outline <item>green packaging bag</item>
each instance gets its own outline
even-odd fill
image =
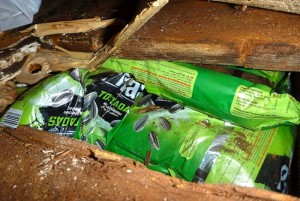
[[[294,142],[293,127],[289,126],[280,126],[275,128],[258,131],[249,130],[212,117],[191,109],[180,104],[173,104],[166,107],[162,107],[155,104],[153,100],[146,101],[142,98],[141,100],[146,103],[140,107],[135,106],[131,109],[129,114],[115,127],[108,133],[106,150],[114,152],[132,158],[145,164],[149,168],[163,173],[181,178],[190,181],[212,183],[228,183],[242,186],[255,187],[274,190],[280,192],[287,192],[287,187],[290,163],[292,157]]]
[[[189,64],[183,63],[175,63],[163,61],[153,61],[131,60],[111,58],[102,64],[102,67],[118,71],[132,73],[138,81],[143,83],[149,92],[174,101],[182,103],[198,110],[243,127],[255,130],[272,127],[282,124],[288,125],[295,124],[299,124],[300,108],[300,104],[290,95],[286,93],[281,94],[274,92],[272,88],[261,84],[256,84],[240,78],[229,75],[216,72]],[[279,78],[274,78],[274,82],[279,83]]]
[[[60,73],[47,79],[25,92],[6,112],[0,121],[2,126],[13,128],[15,128],[20,125],[27,126],[34,128],[51,132],[70,137],[73,137],[75,131],[79,121],[82,111],[84,91],[84,78],[89,71],[82,69],[74,69],[73,71]]]
[[[245,72],[256,75],[267,80],[268,80],[270,87],[275,88],[283,82],[286,78],[288,73],[280,71],[272,71],[262,70],[252,69],[241,67],[233,66],[227,65],[229,66],[221,66],[224,68],[229,68],[237,70],[237,72],[240,71],[242,71],[237,74],[242,74],[240,75],[241,77],[243,73],[240,73],[243,72]],[[180,64],[179,61],[178,64]],[[183,65],[185,64],[183,63],[182,63]]]
[[[144,85],[138,82],[128,73],[118,73],[110,71],[99,71],[92,74],[85,80],[86,86],[86,92],[84,98],[83,111],[81,123],[76,132],[74,138],[93,144],[97,144],[102,149],[104,149],[106,141],[106,133],[110,131],[127,113],[135,101],[135,100],[144,89]]]

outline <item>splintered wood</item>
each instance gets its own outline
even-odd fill
[[[19,72],[17,72],[15,76],[16,80],[21,83],[32,84],[36,83],[40,80],[48,76],[50,72],[57,71],[63,71],[71,69],[77,67],[85,68],[89,60],[87,59],[71,57],[69,54],[64,52],[52,51],[45,49],[41,49],[34,55],[35,56],[26,63]]]
[[[97,29],[101,28],[105,28],[112,25],[119,23],[116,19],[102,20],[98,17],[93,17],[95,18],[88,19],[84,19],[65,21],[36,24],[20,32],[23,33],[31,32],[32,35],[36,37],[40,37],[48,35],[59,34],[75,33],[86,32]]]
[[[0,78],[0,84],[2,84],[9,80],[16,78],[20,82],[29,84],[33,84],[46,77],[53,71],[63,71],[75,67],[90,68],[90,69],[94,68],[106,59],[119,47],[136,31],[142,26],[164,6],[169,0],[157,0],[151,4],[149,8],[145,9],[128,25],[121,32],[115,39],[113,45],[108,44],[102,49],[93,55],[92,52],[82,52],[72,51],[60,46],[54,40],[42,38],[48,35],[75,33],[90,32],[90,31],[114,25],[120,25],[121,21],[116,19],[102,20],[98,17],[96,17],[89,19],[83,19],[36,24],[22,31],[18,34],[1,34],[1,40],[5,40],[5,37],[13,37],[13,43],[1,48],[4,53],[0,58],[0,67],[1,71]],[[45,45],[52,46],[49,50],[40,47]]]
[[[98,67],[98,65],[102,63],[109,57],[131,36],[138,30],[150,19],[165,6],[168,2],[168,0],[158,0],[152,3],[151,3],[149,8],[145,9],[131,22],[117,35],[112,45],[109,44],[99,51],[95,53],[95,55],[91,60],[87,67],[89,69],[94,69]]]
[[[81,52],[75,52],[67,50],[51,41],[45,41],[37,38],[49,35],[57,34],[78,33],[85,32],[114,25],[121,22],[115,19],[102,20],[98,17],[94,17],[96,18],[65,21],[55,22],[36,24],[20,32],[20,38],[17,38],[16,42],[2,49],[3,56],[0,57],[0,68],[2,72],[0,75],[0,84],[17,77],[18,81],[29,84],[33,84],[46,77],[53,71],[63,71],[71,68],[78,67],[84,68],[92,55],[91,53]],[[58,50],[48,50],[39,47],[44,43],[48,43]],[[6,35],[2,34],[2,38]],[[36,70],[36,74],[32,72]]]

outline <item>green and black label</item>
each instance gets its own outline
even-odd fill
[[[270,188],[271,190],[283,193],[287,193],[288,188],[289,168],[289,164],[290,160],[289,157],[285,156],[280,156],[276,155],[268,154],[265,159],[260,171],[257,177],[255,182],[264,184]]]
[[[104,149],[106,142],[106,133],[119,123],[129,110],[139,95],[143,91],[145,87],[137,81],[128,73],[103,72],[89,77],[91,83],[87,87],[84,99],[82,119],[82,124],[79,131],[75,135],[75,139],[80,139],[99,146],[99,148]]]
[[[25,93],[11,106],[3,117],[1,125],[12,128],[16,128],[20,125],[28,126],[34,128],[51,132],[70,137],[73,137],[80,118],[82,113],[84,90],[84,79],[88,72],[88,71],[81,69],[75,69],[70,72],[63,72],[49,78],[30,89]]]
[[[98,107],[98,115],[102,118],[108,122],[111,122],[117,119],[121,120],[128,111],[135,101],[140,92],[144,91],[144,85],[134,80],[132,76],[128,73],[105,73],[99,74],[91,77],[94,81],[92,85],[87,86],[87,94],[94,92],[96,92],[97,96],[95,99],[96,104]],[[86,103],[89,105],[92,103]]]
[[[73,95],[69,102],[67,102],[57,107],[50,106],[48,107],[44,107],[40,108],[40,111],[42,115],[45,120],[45,124],[43,126],[43,130],[49,131],[54,133],[58,133],[65,136],[69,136],[72,137],[74,132],[75,132],[78,125],[81,114],[82,113],[83,97],[79,96]]]

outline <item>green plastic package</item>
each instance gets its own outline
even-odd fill
[[[286,125],[299,124],[300,116],[300,104],[289,94],[285,93],[281,94],[274,92],[272,88],[261,84],[256,84],[240,78],[229,75],[216,72],[189,64],[183,63],[175,63],[163,61],[153,61],[131,60],[111,58],[102,64],[102,67],[114,70],[133,74],[138,81],[144,84],[149,92],[174,101],[179,102],[220,119],[224,120],[249,129],[258,130],[276,126],[282,124]],[[278,83],[278,79],[273,80]]]
[[[98,145],[101,149],[105,149],[106,137],[106,133],[110,131],[127,113],[139,95],[145,89],[144,85],[138,82],[128,73],[118,73],[110,71],[100,71],[92,73],[85,81],[86,85],[86,90],[84,98],[83,110],[81,123],[74,136],[75,139],[79,139],[89,143]]]
[[[45,80],[27,91],[16,101],[13,104],[6,112],[0,121],[2,126],[13,128],[15,128],[21,125],[51,132],[70,137],[73,137],[75,131],[76,131],[82,111],[84,91],[84,78],[88,73],[88,71],[83,69],[74,69],[73,71],[60,73]]]
[[[239,71],[246,72],[252,74],[257,75],[264,78],[268,80],[270,84],[270,87],[275,88],[283,82],[287,76],[288,73],[280,71],[273,71],[261,70],[245,68],[241,67],[233,66],[228,65],[230,66],[222,66],[225,68],[230,68],[235,69]],[[179,61],[178,64],[180,64]],[[184,66],[184,63],[183,64]]]
[[[124,156],[132,158],[145,164],[149,168],[170,175],[190,181],[212,183],[228,183],[243,186],[254,187],[268,189],[280,192],[287,192],[289,169],[294,146],[293,126],[280,126],[275,128],[258,131],[249,130],[212,117],[191,109],[180,104],[174,104],[167,107],[157,106],[153,100],[141,106],[142,107],[135,106],[131,109],[129,114],[115,127],[108,133],[106,149]]]

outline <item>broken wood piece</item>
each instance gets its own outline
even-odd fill
[[[117,155],[113,155],[108,152],[98,149],[93,149],[95,150],[90,150],[93,152],[94,156],[100,160],[116,161],[121,161],[121,157]]]
[[[6,32],[2,32],[2,34],[0,36],[0,41],[1,39],[0,46],[0,50],[2,50],[8,48],[12,46],[14,46],[18,43],[19,43],[23,40],[27,39],[27,38],[31,37],[30,33],[24,33],[9,31],[4,31]]]
[[[40,37],[48,35],[59,34],[76,33],[87,32],[93,30],[95,30],[101,28],[105,28],[112,25],[120,24],[120,21],[116,19],[101,20],[101,18],[99,17],[95,17],[93,18],[87,19],[83,19],[67,21],[53,22],[37,24],[33,25],[26,29],[21,31],[21,33],[32,32],[32,35],[36,37]]]
[[[50,75],[51,72],[64,71],[74,68],[85,68],[89,60],[88,59],[76,58],[72,57],[67,53],[59,51],[53,51],[45,49],[40,49],[37,53],[29,58],[22,68],[15,73],[15,77],[18,82],[29,84],[33,84],[46,77]]]
[[[213,0],[211,1],[216,1],[230,3],[242,5],[246,6],[250,6],[255,7],[267,9],[278,11],[281,11],[293,13],[300,14],[300,0],[267,0],[269,1],[263,0]]]
[[[121,46],[124,42],[138,30],[166,5],[168,2],[168,0],[157,0],[152,3],[151,3],[149,8],[143,10],[140,14],[136,16],[134,20],[127,25],[116,37],[114,41],[114,47],[117,48]]]
[[[65,34],[59,34],[47,36],[47,39],[51,41],[55,45],[53,46],[58,46],[72,52],[84,52],[93,53],[99,50],[107,41],[106,37],[107,37],[108,30],[104,29],[99,29],[93,31],[81,33]]]
[[[37,52],[41,44],[39,40],[33,37],[29,37],[21,40],[11,46],[1,50],[0,59],[0,69],[5,69],[17,62],[21,62],[25,57]]]
[[[87,67],[89,69],[94,69],[98,67],[98,65],[102,63],[109,57],[131,36],[138,30],[150,19],[165,6],[168,2],[168,0],[156,0],[150,4],[150,7],[143,10],[142,10],[140,14],[136,16],[134,20],[129,23],[116,37],[112,46],[106,45],[106,47],[102,48],[102,49],[95,53],[95,55],[90,61]]]
[[[0,83],[4,83],[9,80],[13,79],[20,71],[23,66],[27,61],[29,57],[37,52],[41,45],[41,43],[38,38],[36,38],[31,36],[27,36],[25,37],[20,39],[12,44],[6,48],[1,50],[0,59]]]
[[[87,60],[87,59],[89,60],[93,55],[93,53],[89,52],[82,52],[70,51],[60,46],[56,45],[54,45],[55,48],[62,51],[63,52],[67,53],[70,57],[78,59],[82,59]]]
[[[51,38],[47,39],[44,38],[40,40],[40,38],[32,36],[25,35],[24,37],[19,38],[19,40],[15,41],[6,48],[1,50],[0,59],[0,83],[4,83],[7,81],[17,77],[17,80],[29,84],[33,84],[42,79],[48,76],[50,72],[57,71],[63,71],[72,68],[80,67],[84,68],[87,63],[92,56],[92,53],[84,52],[80,52],[70,51],[66,49],[55,44],[55,42]],[[50,49],[45,49],[44,45],[45,46]],[[53,49],[56,48],[57,50]]]

